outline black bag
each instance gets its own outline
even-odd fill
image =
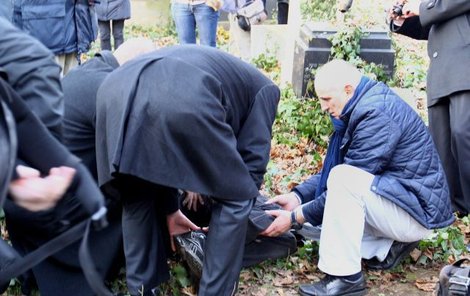
[[[251,25],[255,25],[260,24],[267,19],[267,12],[264,7],[262,0],[251,0],[246,2],[246,4],[242,7],[237,9],[237,13],[236,15],[239,27],[245,31],[251,31]],[[238,6],[238,0],[237,2],[237,8]]]
[[[457,261],[451,265],[447,265],[441,269],[439,277],[439,282],[437,288],[437,296],[470,296],[470,266],[462,266],[463,262],[469,261],[470,263],[470,258],[464,258]]]

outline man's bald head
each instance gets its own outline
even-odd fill
[[[130,60],[138,56],[149,52],[158,49],[154,42],[149,39],[145,38],[133,38],[126,41],[119,46],[113,53],[117,60],[120,65],[121,65]]]
[[[315,90],[320,97],[324,93],[335,92],[339,91],[343,91],[348,85],[354,89],[357,87],[360,82],[362,75],[360,71],[353,65],[343,60],[336,59],[327,63],[321,67],[319,69],[315,75]]]

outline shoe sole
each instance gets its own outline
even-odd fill
[[[419,245],[419,242],[415,242],[417,243],[412,244],[405,249],[401,255],[396,258],[396,259],[392,264],[384,266],[370,266],[366,264],[367,268],[371,270],[389,270],[394,268],[398,266],[403,260],[406,256],[409,256],[410,252]]]
[[[195,277],[199,280],[201,278],[202,274],[202,270],[203,262],[201,262],[195,254],[192,254],[185,249],[185,248],[180,246],[179,244],[179,249],[178,247],[179,252]]]
[[[362,290],[348,292],[341,294],[337,294],[333,296],[363,296],[367,294],[367,289]],[[323,295],[315,295],[303,293],[302,291],[299,291],[299,294],[302,296],[331,296],[327,294]]]

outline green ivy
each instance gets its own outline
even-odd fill
[[[431,236],[421,241],[419,247],[422,250],[430,250],[433,255],[432,259],[427,257],[428,256],[422,255],[419,259],[417,263],[426,264],[430,261],[434,261],[447,262],[451,255],[456,260],[460,259],[463,255],[468,253],[465,241],[465,234],[454,224],[445,228],[434,230]],[[469,218],[468,216],[461,219],[462,223],[467,226],[469,225]]]
[[[361,38],[368,36],[360,27],[348,25],[342,28],[335,34],[330,37],[329,40],[332,44],[331,49],[331,59],[341,59],[350,62],[363,72],[363,74],[375,80],[386,82],[390,79],[387,76],[382,65],[378,65],[374,63],[368,63],[359,56],[361,50],[360,45]]]
[[[261,53],[261,54],[251,60],[251,63],[255,65],[258,69],[262,69],[265,71],[270,72],[274,70],[278,67],[278,61],[275,55],[267,53]]]
[[[305,0],[301,2],[301,10],[302,18],[308,21],[313,20],[326,20],[324,19],[330,20],[335,18],[336,12],[336,0],[313,1],[309,0]]]
[[[291,87],[287,87],[281,90],[281,100],[278,107],[278,111],[275,123],[273,129],[273,133],[275,141],[292,146],[299,141],[300,138],[306,138],[315,142],[318,146],[326,147],[328,135],[332,133],[332,128],[330,120],[326,114],[322,112],[318,100],[312,99],[300,99],[296,97]]]

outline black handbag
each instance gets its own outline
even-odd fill
[[[470,266],[462,266],[463,263],[470,260],[469,258],[463,258],[450,265],[446,265],[441,269],[439,277],[439,282],[437,285],[437,296],[470,296]]]
[[[246,2],[244,6],[238,9],[238,1],[236,1],[237,9],[237,13],[236,15],[239,27],[245,31],[251,31],[251,25],[256,25],[260,24],[267,19],[267,12],[262,1],[263,0],[251,0]]]

